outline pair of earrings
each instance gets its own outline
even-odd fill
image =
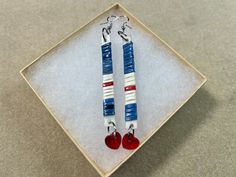
[[[133,47],[133,43],[130,36],[125,31],[126,27],[132,28],[128,25],[129,19],[127,16],[112,16],[107,17],[107,22],[102,24],[108,24],[107,26],[102,28],[102,44],[101,48],[102,52],[102,59],[103,81],[103,105],[104,125],[107,127],[109,135],[105,137],[105,143],[109,148],[114,149],[118,149],[122,143],[123,148],[130,150],[136,149],[139,145],[139,140],[135,137],[134,133],[137,128],[137,113],[136,94],[135,75],[134,52]],[[116,128],[115,111],[114,88],[113,74],[112,55],[112,50],[110,38],[111,31],[113,22],[122,18],[128,19],[122,24],[121,29],[118,34],[122,39],[124,43],[123,46],[123,55],[124,77],[125,105],[125,121],[127,132],[122,138],[120,134]],[[113,128],[113,131],[110,135],[109,132],[110,128]]]

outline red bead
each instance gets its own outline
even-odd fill
[[[122,144],[123,148],[130,150],[134,150],[135,149],[139,146],[140,142],[139,141],[134,135],[134,134],[131,133],[127,134],[129,133],[125,134],[122,140]]]
[[[119,132],[116,132],[114,135],[114,132],[112,133],[105,138],[105,143],[107,146],[108,147],[112,149],[118,149],[120,147],[121,141],[121,136]]]
[[[127,86],[123,89],[126,91],[136,90],[136,86],[134,85],[130,85],[132,86]]]
[[[113,82],[105,82],[104,84],[103,82],[103,87],[112,86],[113,84]]]

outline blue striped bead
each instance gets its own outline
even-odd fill
[[[124,74],[129,74],[127,73],[135,72],[134,56],[133,47],[133,43],[131,42],[133,41],[129,42],[123,45],[123,51],[124,67]]]
[[[136,103],[131,104],[125,105],[125,121],[130,121],[137,120],[137,107]]]
[[[114,99],[115,98],[107,98],[109,99],[104,99],[103,102],[103,114],[104,116],[108,116],[115,115]]]
[[[103,75],[108,74],[112,74],[113,72],[112,61],[112,57],[111,42],[110,42],[108,43],[107,43],[101,46],[102,52],[102,61],[103,71]]]

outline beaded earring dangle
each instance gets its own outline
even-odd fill
[[[137,129],[137,118],[138,118],[137,114],[136,93],[135,71],[134,52],[132,39],[131,41],[131,35],[126,34],[126,28],[133,29],[128,25],[129,19],[127,16],[121,16],[118,18],[126,18],[127,20],[122,24],[121,29],[118,33],[119,35],[122,39],[124,43],[123,44],[123,57],[124,77],[124,81],[125,103],[125,120],[126,128],[129,132],[123,136],[122,143],[123,148],[130,150],[136,149],[139,145],[139,140],[135,137],[134,132],[135,134],[135,129]]]
[[[112,44],[110,40],[110,36],[113,22],[119,18],[113,15],[108,17],[106,22],[101,24],[102,25],[106,25],[107,23],[107,26],[102,28],[102,43],[101,47],[102,55],[102,61],[103,83],[103,108],[104,124],[106,128],[107,126],[108,134],[109,134],[105,139],[105,143],[109,148],[113,149],[117,149],[120,147],[121,141],[121,136],[119,132],[118,132],[116,128],[115,113],[115,108],[114,87],[113,73],[112,52]],[[111,128],[113,128],[113,132],[109,135],[110,129]]]
[[[102,59],[103,81],[103,106],[104,124],[107,128],[109,134],[110,127],[114,129],[112,133],[105,137],[105,143],[109,148],[114,149],[118,149],[122,141],[122,147],[128,150],[133,150],[137,148],[140,144],[138,138],[135,137],[135,129],[137,129],[137,113],[136,94],[135,71],[134,54],[133,43],[131,39],[131,35],[126,34],[126,28],[133,29],[128,25],[129,19],[127,16],[116,16],[112,15],[106,18],[108,20],[100,25],[104,25],[107,24],[107,26],[102,28],[102,44],[101,48],[102,52]],[[124,18],[128,19],[122,24],[120,32],[118,30],[118,35],[122,38],[123,44],[123,51],[124,81],[125,103],[125,126],[128,132],[122,138],[120,134],[116,128],[115,107],[114,88],[113,71],[112,56],[112,44],[110,38],[111,31],[113,22],[119,19],[123,19]]]

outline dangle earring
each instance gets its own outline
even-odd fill
[[[110,148],[113,149],[117,149],[120,147],[121,141],[121,136],[119,132],[118,132],[116,128],[115,115],[115,111],[114,90],[113,72],[112,57],[112,51],[110,37],[112,26],[112,22],[113,22],[119,18],[119,17],[114,16],[110,16],[107,18],[107,22],[100,24],[103,25],[108,24],[107,26],[102,28],[102,44],[101,48],[102,54],[102,60],[103,80],[103,106],[104,124],[106,128],[107,126],[108,133],[110,132],[110,128],[113,128],[113,132],[107,136],[106,136],[105,140],[105,144]]]
[[[128,131],[128,133],[124,135],[123,139],[122,140],[122,144],[123,148],[130,150],[136,149],[139,145],[139,141],[135,136],[135,129],[137,129],[137,112],[136,95],[135,74],[134,52],[133,47],[133,43],[131,39],[131,36],[125,33],[126,26],[127,27],[131,29],[131,27],[127,24],[129,20],[130,19],[126,16],[121,16],[118,18],[127,18],[127,21],[122,24],[120,32],[119,30],[118,33],[120,37],[121,37],[124,42],[123,47],[123,54],[124,76],[124,80],[125,102],[125,118],[126,128]]]

